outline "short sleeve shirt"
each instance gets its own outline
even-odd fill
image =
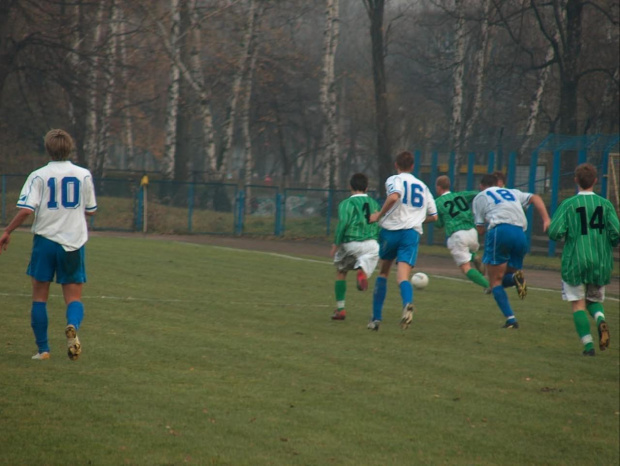
[[[522,227],[525,231],[528,224],[524,209],[528,204],[532,195],[531,193],[526,193],[516,189],[509,189],[497,187],[490,187],[481,192],[475,197],[473,202],[474,218],[476,225],[486,225],[489,230],[500,224],[508,224]]]
[[[399,197],[395,204],[384,216],[379,223],[381,227],[388,230],[394,230],[413,229],[422,234],[423,230],[422,225],[427,216],[438,214],[434,198],[426,185],[420,180],[410,173],[401,173],[387,178],[385,185],[387,195],[398,193]]]

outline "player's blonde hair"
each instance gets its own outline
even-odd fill
[[[52,160],[59,161],[67,160],[73,151],[75,146],[72,137],[65,131],[61,129],[52,129],[45,136],[44,141],[45,149]]]
[[[450,178],[449,177],[445,175],[440,175],[436,180],[436,185],[444,190],[450,190],[451,184]]]

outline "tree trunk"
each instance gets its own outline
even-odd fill
[[[336,181],[337,166],[339,157],[339,138],[338,129],[335,81],[335,55],[338,44],[339,28],[339,0],[327,0],[325,15],[326,21],[324,32],[324,56],[320,95],[320,101],[323,118],[323,145],[325,152],[323,160],[323,188],[328,189],[333,189]]]
[[[175,157],[176,153],[177,122],[179,106],[179,88],[180,72],[178,64],[180,56],[179,30],[180,26],[180,13],[179,0],[170,0],[171,22],[169,39],[171,59],[169,75],[169,83],[167,99],[165,130],[165,143],[164,154],[162,162],[162,174],[165,179],[172,180],[174,176]]]
[[[483,15],[481,25],[480,36],[480,44],[475,56],[474,60],[476,68],[475,85],[471,113],[465,126],[465,130],[461,147],[465,149],[470,142],[475,126],[479,119],[483,102],[483,93],[484,89],[489,41],[490,0],[483,0],[481,10]],[[455,173],[458,173],[459,163],[457,165]]]
[[[464,84],[465,52],[465,22],[462,0],[455,0],[455,13],[457,16],[455,27],[455,35],[456,41],[454,55],[453,92],[452,103],[452,114],[450,126],[450,147],[455,153],[455,180],[452,181],[455,190],[458,189],[458,169],[461,157],[463,100]]]
[[[256,2],[250,1],[243,43],[241,48],[242,52],[239,61],[238,68],[235,73],[231,90],[231,94],[226,113],[226,119],[224,123],[224,128],[220,154],[219,159],[220,170],[225,174],[230,170],[232,159],[232,148],[234,132],[236,124],[238,102],[242,91],[243,80],[251,58],[250,50],[252,38],[254,35]]]
[[[251,184],[254,167],[254,162],[252,150],[251,130],[250,126],[251,112],[251,105],[252,87],[258,49],[257,38],[257,22],[263,10],[262,5],[258,5],[256,0],[251,0],[250,10],[253,15],[253,23],[252,34],[250,38],[249,57],[248,65],[245,72],[242,108],[242,127],[245,146],[244,149],[244,184],[246,191],[246,212],[249,212],[251,197],[251,188],[248,186]]]
[[[136,169],[133,122],[129,105],[130,99],[130,91],[128,85],[128,75],[127,70],[129,66],[127,56],[127,47],[125,38],[127,33],[126,21],[124,15],[123,10],[119,8],[119,17],[120,21],[119,28],[119,46],[121,73],[124,88],[123,93],[123,111],[122,120],[124,139],[124,147],[122,152],[121,169]]]
[[[364,0],[370,21],[370,31],[372,47],[372,62],[375,98],[375,113],[377,136],[377,146],[378,168],[380,181],[379,183],[381,196],[385,196],[385,180],[392,174],[393,169],[389,131],[389,116],[387,100],[387,85],[385,71],[385,55],[383,22],[385,5],[385,0]]]
[[[528,150],[535,132],[543,95],[550,72],[550,66],[544,66],[540,71],[537,82],[537,86],[530,103],[528,117],[524,133],[524,139],[519,152],[520,156]],[[550,45],[545,56],[545,64],[550,63],[554,55],[554,48]]]
[[[92,170],[96,169],[96,164],[98,141],[98,94],[99,88],[98,84],[100,71],[100,53],[99,49],[103,32],[103,20],[105,8],[105,2],[101,2],[98,7],[96,26],[94,34],[93,55],[89,76],[88,83],[87,111],[85,140],[84,147],[85,155],[88,161],[88,167]]]

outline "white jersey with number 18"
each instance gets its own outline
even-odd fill
[[[488,224],[487,228],[491,229],[499,224],[508,224],[522,227],[525,231],[527,228],[527,219],[524,212],[531,198],[532,194],[515,189],[510,189],[495,187],[490,187],[481,192],[474,198],[472,206],[476,225],[483,225]]]
[[[399,193],[400,197],[395,204],[385,215],[379,222],[381,227],[388,230],[414,229],[422,235],[423,231],[422,225],[427,216],[437,215],[437,210],[434,198],[425,183],[414,176],[410,173],[401,173],[392,176],[387,179],[385,184],[387,197],[394,193]]]
[[[85,244],[88,238],[88,231],[84,212],[94,212],[97,208],[92,175],[87,169],[75,165],[69,161],[52,161],[45,166],[31,173],[24,184],[17,204],[18,208],[30,209],[35,212],[35,217],[32,227],[32,232],[60,244],[67,251],[77,250]]]

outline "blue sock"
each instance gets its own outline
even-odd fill
[[[404,280],[399,284],[401,297],[402,299],[403,307],[409,303],[413,303],[413,287],[409,280]]]
[[[50,351],[47,334],[48,324],[48,320],[46,302],[32,302],[31,313],[31,324],[34,334],[39,353],[48,352]]]
[[[503,278],[502,282],[502,286],[505,288],[515,286],[514,275],[513,273],[506,273]]]
[[[508,297],[504,288],[500,285],[493,288],[492,291],[494,297],[502,313],[503,313],[507,320],[512,321],[517,319],[514,316],[513,312],[509,303]]]
[[[67,308],[66,315],[67,325],[73,325],[77,331],[80,325],[83,318],[84,312],[83,304],[79,301],[74,301],[69,304]]]
[[[379,276],[376,280],[374,289],[373,294],[373,315],[372,319],[380,321],[382,320],[382,309],[386,295],[387,289],[387,278]]]

